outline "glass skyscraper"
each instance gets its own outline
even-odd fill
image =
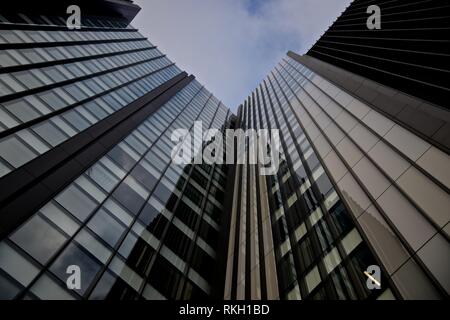
[[[440,1],[354,1],[304,56],[290,51],[238,108],[236,116],[191,75],[185,73],[129,24],[140,9],[132,1],[118,0],[81,1],[81,29],[67,29],[66,1],[46,7],[40,1],[23,8],[19,4],[0,5],[0,299],[130,299],[224,300],[443,299],[450,294],[450,200],[449,115],[448,106],[449,78],[445,64],[448,21],[442,18],[450,7]],[[259,164],[175,164],[171,157],[178,146],[170,137],[180,127],[190,132],[183,139],[189,140],[196,121],[202,121],[204,129],[215,128],[225,137],[225,129],[279,129],[281,140],[279,171],[273,175],[260,175]],[[380,31],[366,29],[367,5],[379,4],[384,14]],[[74,267],[80,269],[80,286],[72,289],[68,284]],[[193,142],[206,148],[206,143],[194,135]],[[247,147],[243,157],[248,160],[253,155]],[[422,31],[418,31],[413,21],[419,21]],[[416,20],[421,11],[425,18]]]
[[[355,0],[342,14],[307,53],[303,56],[290,52],[251,94],[238,111],[238,125],[245,128],[279,128],[282,136],[282,164],[276,176],[258,177],[255,166],[239,165],[236,177],[235,201],[231,213],[224,287],[224,299],[442,299],[450,295],[450,195],[450,160],[449,156],[450,116],[448,107],[450,84],[447,47],[450,5],[447,1],[373,1]],[[365,25],[369,16],[366,11],[369,5],[379,5],[381,12],[381,30],[371,30]],[[367,284],[370,266],[380,267],[380,289],[374,289]]]
[[[230,111],[195,79],[183,72],[151,43],[128,24],[129,20],[122,12],[137,11],[136,5],[123,1],[86,1],[82,7],[82,29],[68,31],[64,15],[1,12],[0,43],[0,102],[0,187],[1,191],[0,294],[1,299],[192,299],[210,296],[215,260],[227,167],[219,165],[175,165],[171,163],[171,152],[175,145],[170,139],[172,131],[177,128],[191,129],[195,120],[200,120],[211,128],[224,129],[231,117]],[[81,272],[81,289],[67,290],[68,266],[78,266]],[[96,4],[109,14],[105,16],[97,16]]]

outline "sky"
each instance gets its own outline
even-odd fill
[[[142,9],[132,24],[145,36],[184,71],[191,74],[229,108],[236,109],[286,54],[290,50],[301,54],[305,53],[326,30],[349,4],[352,0],[134,0]]]

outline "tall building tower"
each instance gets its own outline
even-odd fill
[[[226,253],[224,299],[441,299],[450,295],[450,195],[450,115],[448,106],[450,87],[448,41],[450,5],[447,1],[373,1],[355,0],[303,57],[291,51],[252,93],[239,109],[237,125],[243,128],[276,128],[280,130],[282,143],[281,154],[283,160],[278,175],[264,177],[257,174],[258,165],[238,165],[231,213],[228,224],[230,229]],[[367,10],[370,5],[378,5],[381,13],[381,29],[368,29],[367,22],[373,9]]]
[[[130,24],[140,8],[128,0],[83,0],[0,4],[0,299],[308,299],[443,299],[450,294],[450,169],[450,137],[448,45],[450,6],[447,1],[377,1],[355,0],[304,56],[290,51],[240,106],[236,116],[191,75],[183,72]],[[206,149],[206,136],[195,136],[196,121],[202,121],[203,129],[214,128],[224,135],[226,129],[279,129],[281,141],[279,170],[273,175],[260,175],[260,164],[250,164],[252,150],[245,143],[243,164],[174,163],[171,159],[184,140]],[[369,28],[368,18],[379,13],[380,25]],[[185,129],[176,142],[171,139],[176,129]],[[82,11],[80,25],[76,19],[78,8]]]
[[[214,274],[227,167],[219,165],[176,165],[171,162],[171,152],[175,146],[170,136],[174,129],[185,128],[192,131],[193,122],[200,119],[206,127],[222,130],[229,124],[231,112],[195,79],[183,72],[135,29],[129,23],[140,9],[130,1],[115,0],[76,2],[81,10],[81,27],[70,31],[66,25],[68,1],[51,2],[39,1],[15,6],[9,2],[0,12],[0,299],[191,299],[209,297]]]

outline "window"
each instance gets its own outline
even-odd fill
[[[117,188],[113,194],[113,197],[121,203],[125,207],[131,212],[135,215],[138,213],[141,207],[146,200],[143,198],[127,184],[123,182]]]
[[[86,229],[82,229],[76,236],[75,241],[79,244],[96,258],[103,263],[106,263],[111,255],[111,250],[107,248],[107,246],[102,243],[96,238]]]
[[[332,237],[331,233],[327,224],[324,220],[320,220],[314,227],[314,229],[317,235],[322,248],[322,250],[326,250],[333,242],[334,241]]]
[[[324,173],[316,180],[316,184],[323,198],[327,197],[326,196],[333,187],[332,183],[331,182],[325,173]]]
[[[162,294],[170,299],[171,298],[175,298],[178,287],[178,284],[181,279],[181,275],[178,270],[165,259],[159,255],[155,261],[153,268],[151,270],[149,277],[149,281],[152,286]]]
[[[103,300],[110,297],[110,294],[113,290],[113,288],[117,288],[117,286],[115,286],[116,280],[116,278],[108,271],[106,271],[98,282],[96,286],[91,294],[89,298],[91,300]],[[120,296],[121,299],[124,296]],[[115,299],[112,296],[111,299]]]
[[[0,269],[18,281],[21,285],[26,286],[33,280],[38,273],[39,269],[27,259],[20,254],[9,245],[4,242],[0,242]]]
[[[68,292],[64,289],[54,280],[49,276],[49,275],[45,274],[40,277],[38,281],[31,287],[30,291],[34,294],[41,299],[60,300],[71,300],[75,298]]]
[[[163,210],[162,206],[161,208],[155,208],[152,204],[148,203],[147,203],[141,212],[139,216],[139,218],[144,224],[148,226],[152,224],[161,212]],[[155,201],[152,202],[155,203]]]
[[[53,123],[49,121],[47,121],[40,124],[34,126],[33,129],[43,140],[48,142],[49,143],[53,146],[55,146],[59,144],[67,139],[67,137],[63,132],[53,125]]]
[[[10,236],[10,239],[41,263],[44,264],[48,261],[63,244],[66,240],[66,237],[60,232],[53,227],[41,217],[39,215],[35,215]]]
[[[321,279],[317,266],[316,266],[306,275],[305,280],[309,292],[310,292],[320,283]]]
[[[39,117],[40,115],[31,105],[24,100],[20,99],[11,102],[7,102],[3,103],[4,107],[12,114],[22,121],[22,122],[26,122]]]
[[[32,63],[38,63],[46,61],[36,52],[38,50],[34,49],[21,49],[20,52],[23,55]]]
[[[125,152],[118,146],[115,146],[108,154],[117,164],[121,166],[127,171],[129,171],[133,166],[136,162],[134,159]]]
[[[68,276],[66,272],[67,266],[74,265],[79,266],[82,271],[81,281],[81,285],[80,289],[75,289],[73,290],[82,295],[87,291],[90,286],[92,281],[100,270],[100,264],[95,260],[88,255],[79,247],[73,243],[70,243],[63,252],[55,261],[50,268],[51,271],[63,281],[66,282]]]
[[[25,89],[19,82],[14,79],[8,74],[3,74],[1,77],[2,81],[6,84],[15,92],[17,92],[24,91]]]
[[[87,98],[87,95],[82,91],[74,84],[64,87],[64,88],[68,93],[72,95],[77,101],[80,101]]]
[[[341,261],[341,259],[338,251],[337,248],[333,248],[323,259],[324,264],[327,271],[329,274]]]
[[[157,178],[156,178],[151,174],[142,166],[139,163],[133,170],[131,174],[131,176],[143,184],[147,189],[152,190],[155,185],[157,182]]]
[[[10,128],[15,126],[19,124],[13,117],[0,106],[0,123],[2,123],[5,127]]]
[[[64,212],[62,208],[60,208],[55,202],[51,201],[42,208],[40,210],[41,213],[56,225],[68,235],[71,236],[75,233],[79,226],[79,224],[69,215]]]
[[[1,177],[5,175],[11,171],[11,169],[5,164],[7,163],[4,163],[0,158],[0,177]]]
[[[299,255],[301,261],[300,265],[300,269],[301,269],[303,273],[305,270],[309,268],[309,267],[315,259],[317,255],[317,254],[313,248],[312,245],[311,241],[309,237],[305,237],[303,241],[298,245],[298,257]]]
[[[353,223],[349,215],[342,202],[342,201],[338,200],[340,201],[334,205],[329,211],[333,220],[339,235],[344,235],[348,233],[352,228],[353,227]]]
[[[306,159],[306,161],[311,171],[315,171],[313,170],[319,165],[319,161],[316,155],[313,152],[310,157]]]
[[[20,72],[17,72],[13,74],[16,79],[17,79],[25,86],[29,89],[31,89],[42,86],[43,85],[41,81],[40,81],[35,77],[28,71],[24,71]]]
[[[11,164],[15,168],[19,167],[34,158],[35,158],[36,154],[29,148],[22,143],[19,139],[14,136],[9,136],[0,142],[0,156]]]
[[[1,287],[0,294],[0,300],[9,300],[14,299],[17,294],[21,291],[21,286],[17,284],[14,280],[9,279],[6,275],[2,275],[1,271],[0,273],[0,289]]]
[[[113,272],[121,278],[131,287],[136,291],[140,290],[143,280],[143,278],[141,277],[125,264],[121,259],[116,256],[111,262],[109,267]]]
[[[56,197],[56,201],[59,203],[76,217],[82,221],[86,220],[86,219],[92,212],[96,208],[97,204],[83,192],[74,185],[71,185]]]
[[[349,255],[362,241],[362,239],[359,233],[356,228],[352,228],[354,229],[346,235],[342,240],[342,244],[347,255]]]
[[[58,96],[55,93],[51,92],[47,92],[40,95],[39,96],[42,100],[48,104],[53,110],[58,110],[66,106],[66,103]]]
[[[66,77],[54,67],[49,67],[44,69],[43,68],[43,72],[51,79],[56,83],[59,82],[66,80]]]
[[[149,152],[145,157],[152,165],[158,169],[158,171],[163,172],[167,164],[168,163],[164,163],[155,153],[154,150],[153,150]]]
[[[0,67],[7,67],[12,66],[17,64],[17,62],[5,51],[1,52],[0,53]]]
[[[125,229],[123,225],[118,222],[102,209],[100,209],[93,217],[88,223],[88,227],[93,231],[101,238],[106,242],[112,246],[110,247],[114,247],[122,235]]]
[[[116,186],[119,181],[119,179],[114,175],[100,163],[97,163],[86,171],[86,175],[90,177],[93,180],[106,191],[109,192]]]
[[[49,150],[49,146],[41,139],[31,132],[31,130],[25,129],[18,132],[17,135],[18,136],[22,139],[30,146],[40,154],[42,154]]]
[[[64,114],[63,115],[62,117],[79,131],[81,131],[85,129],[90,126],[90,124],[74,110],[71,110],[71,111]]]
[[[114,175],[120,179],[122,179],[126,174],[127,173],[123,170],[112,161],[110,159],[108,156],[105,156],[101,159],[100,159],[99,163],[102,163],[105,167],[106,168],[110,170]]]

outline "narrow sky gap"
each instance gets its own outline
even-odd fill
[[[332,23],[349,4],[352,0],[173,0],[138,0],[134,2],[143,8],[133,23],[136,27],[184,70],[195,75],[199,81],[203,84],[229,107],[235,111],[237,107],[289,50],[304,54],[310,47]]]

